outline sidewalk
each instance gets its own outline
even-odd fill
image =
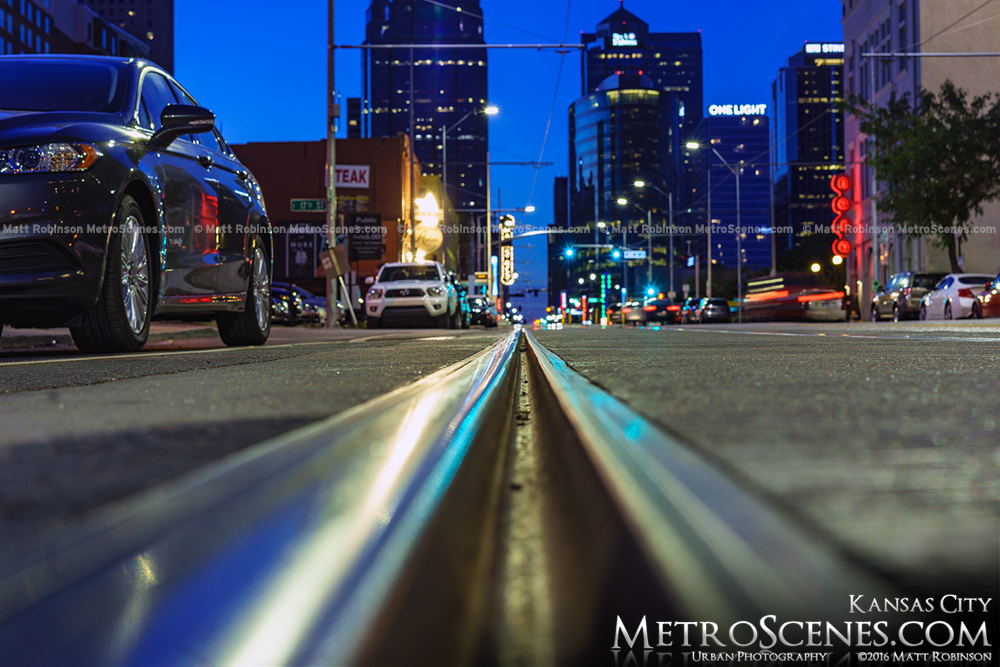
[[[37,329],[27,328],[15,328],[5,325],[0,338],[0,350],[50,347],[74,345],[68,328]],[[160,341],[170,339],[192,338],[217,335],[217,331],[213,323],[164,321],[151,323],[149,341]]]

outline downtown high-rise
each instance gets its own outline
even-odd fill
[[[430,3],[419,0],[372,0],[368,9],[363,69],[362,135],[372,137],[388,137],[412,133],[414,153],[425,173],[440,175],[446,171],[445,189],[452,207],[462,213],[460,219],[466,222],[476,220],[485,213],[487,189],[487,53],[484,40],[482,13],[478,0],[446,0]],[[474,239],[464,239],[460,244],[460,268],[467,270],[478,263],[468,255],[474,250]],[[410,48],[412,44],[456,45],[437,48]]]
[[[791,230],[779,236],[778,253],[801,244],[814,234],[814,230],[828,228],[834,217],[830,205],[831,192],[830,185],[831,175],[844,172],[843,76],[844,48],[843,43],[826,43],[810,42],[789,59],[772,84],[772,110],[774,122],[771,150],[773,158],[771,171],[774,191],[775,226]],[[828,233],[822,235],[822,242],[829,246],[834,237]]]

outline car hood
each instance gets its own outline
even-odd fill
[[[0,145],[7,146],[22,145],[26,143],[48,141],[52,139],[71,138],[83,138],[102,133],[96,132],[94,126],[122,125],[118,114],[58,111],[54,112],[18,111],[0,109]]]
[[[426,289],[432,287],[444,287],[440,281],[392,281],[394,282],[378,283],[378,286],[387,289],[404,289],[421,288]]]

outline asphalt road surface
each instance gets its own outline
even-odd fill
[[[775,324],[668,327],[652,329],[583,328],[536,332],[537,339],[575,369],[723,467],[726,471],[835,547],[909,586],[995,591],[1000,559],[1000,403],[997,392],[1000,369],[1000,325],[987,321],[954,323],[791,325]]]
[[[0,350],[0,503],[0,564],[16,554],[20,541],[85,518],[87,511],[284,432],[337,413],[466,358],[495,343],[507,330],[332,331],[302,328],[276,328],[268,345],[256,348],[224,348],[215,333],[156,343],[140,353],[125,355],[83,355],[68,345],[36,350]]]
[[[1000,554],[1000,403],[997,399],[1000,327],[988,321],[956,323],[702,326],[637,329],[576,327],[536,333],[537,339],[584,376],[626,402],[723,469],[730,476],[838,550],[907,586],[995,591]],[[0,352],[0,535],[0,564],[17,553],[19,540],[78,521],[92,509],[276,435],[342,411],[485,349],[508,331],[334,331],[277,328],[268,346],[248,349],[224,348],[212,331],[179,340],[165,339],[134,355],[86,356],[69,346]]]

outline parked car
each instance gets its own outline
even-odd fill
[[[930,272],[907,271],[891,275],[889,282],[883,290],[877,292],[873,298],[870,313],[871,321],[876,322],[886,317],[890,317],[895,321],[917,317],[923,296],[942,280],[946,274]]]
[[[444,328],[457,328],[460,324],[461,313],[457,292],[448,278],[442,265],[437,262],[418,263],[392,263],[384,265],[368,290],[365,306],[367,328],[378,328],[383,326],[424,324]]]
[[[298,295],[303,303],[301,319],[306,324],[324,324],[326,320],[326,295],[316,295],[297,285],[276,281],[271,284],[278,288],[282,288],[293,292]],[[338,316],[338,323],[345,324],[350,319],[345,307],[338,301],[336,305]]]
[[[215,118],[166,72],[147,60],[71,55],[0,56],[0,254],[0,324],[28,327],[69,326],[75,344],[83,351],[132,351],[144,347],[152,319],[159,317],[214,317],[226,345],[263,344],[270,333],[271,234],[260,189],[254,177],[238,160],[215,127]]]
[[[645,315],[645,322],[651,324],[674,324],[680,322],[681,305],[667,299],[653,299],[642,305],[642,310]]]
[[[978,274],[963,273],[947,275],[939,281],[935,288],[923,297],[919,312],[919,319],[923,320],[932,319],[943,319],[947,320],[971,317],[973,305],[976,301],[976,296],[983,286],[993,280],[993,276]]]
[[[994,317],[1000,317],[1000,273],[987,285],[985,285],[985,290],[976,295],[976,301],[973,305],[972,317],[976,319]]]
[[[727,323],[731,322],[730,305],[727,299],[715,297],[707,297],[702,299],[698,309],[698,323]]]
[[[486,328],[492,328],[497,326],[497,312],[495,306],[490,299],[482,295],[467,296],[470,313],[470,324],[475,325],[482,325]]]

